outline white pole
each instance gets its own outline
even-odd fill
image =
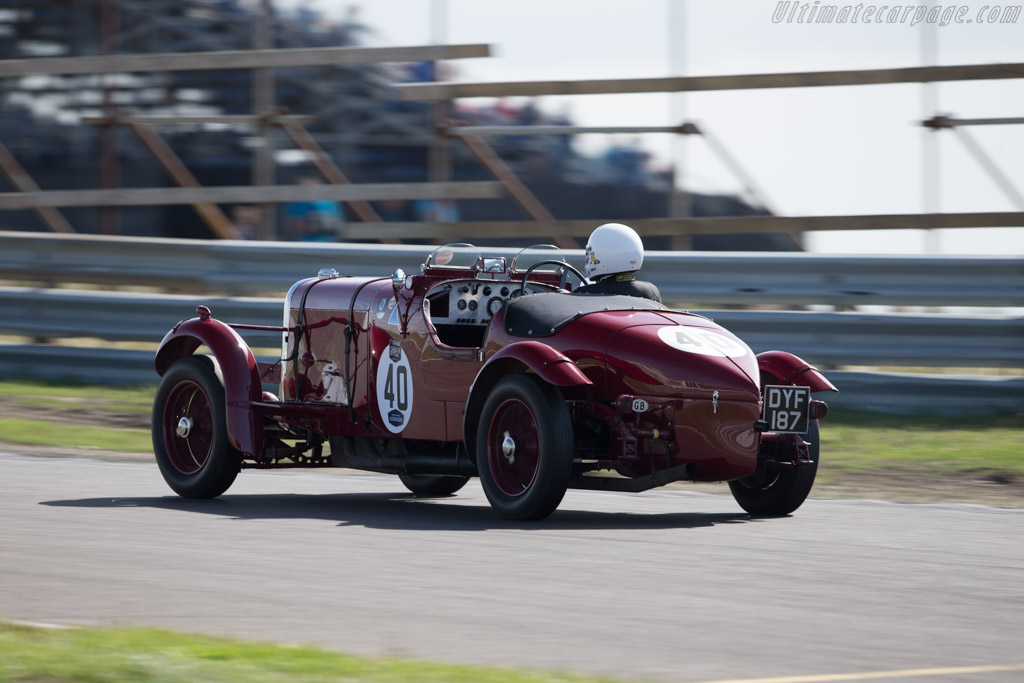
[[[690,192],[684,186],[687,176],[687,145],[686,136],[677,134],[671,142],[671,160],[673,171],[673,181],[669,189],[669,216],[689,218],[692,214],[692,204]],[[677,77],[685,76],[687,51],[686,38],[687,0],[667,0],[668,52],[670,73]],[[683,92],[670,93],[670,121],[681,125],[686,119],[687,94]],[[679,250],[692,248],[692,239],[681,237],[673,240],[672,248]],[[679,202],[675,201],[678,193]]]
[[[938,213],[940,209],[941,178],[939,138],[936,130],[926,128],[923,133],[922,150],[922,188],[923,212],[928,213]],[[922,66],[936,65],[938,61],[938,38],[935,24],[930,22],[922,22],[920,37],[920,53]],[[923,118],[928,119],[938,114],[938,83],[927,82],[922,85],[921,102]],[[941,241],[939,233],[931,228],[923,232],[923,252],[928,253],[941,253]]]

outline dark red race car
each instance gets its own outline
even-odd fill
[[[155,399],[152,424],[155,456],[165,480],[181,496],[204,498],[223,494],[242,468],[345,467],[395,474],[417,496],[450,495],[477,475],[493,508],[503,517],[520,520],[545,518],[557,508],[568,487],[637,492],[677,481],[727,481],[739,505],[754,515],[785,515],[800,507],[811,489],[818,464],[818,421],[828,409],[810,393],[836,389],[819,371],[793,355],[776,350],[754,355],[746,344],[708,318],[632,297],[569,293],[581,276],[552,246],[524,249],[508,264],[504,257],[487,257],[468,244],[436,248],[414,276],[398,271],[386,278],[345,277],[330,269],[295,284],[286,296],[281,328],[220,322],[202,305],[196,317],[176,324],[161,343],[154,365],[162,378]],[[235,329],[279,330],[283,336],[281,359],[260,364]],[[264,390],[264,384],[275,385],[278,395]],[[193,355],[204,345],[211,355]]]

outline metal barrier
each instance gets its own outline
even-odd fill
[[[707,315],[742,339],[756,352],[772,349],[783,349],[820,365],[968,367],[989,368],[1003,367],[1024,368],[1024,318],[1004,316],[947,316],[916,314],[870,314],[851,312],[829,313],[765,311],[695,311]]]
[[[92,348],[37,344],[0,344],[0,376],[115,384],[156,383],[152,352],[103,348],[105,342],[158,342],[176,321],[193,316],[198,303],[207,304],[218,318],[230,322],[280,324],[282,297],[240,297],[287,290],[293,282],[328,266],[351,275],[385,275],[400,267],[414,273],[433,246],[295,244],[75,236],[0,232],[0,281],[41,284],[42,288],[0,287],[0,335],[45,339],[84,337],[102,340]],[[691,304],[890,304],[987,307],[1024,307],[1024,259],[1016,257],[856,257],[801,254],[695,253],[649,252],[644,265],[643,276],[658,285],[667,301]],[[743,338],[755,351],[784,348],[820,365],[995,367],[1024,368],[1024,318],[1012,317],[720,310],[702,312]],[[1024,378],[999,378],[828,372],[843,393],[828,399],[834,406],[905,413],[924,412],[955,413],[1024,410]],[[269,351],[281,342],[276,333],[243,332],[250,345]],[[146,288],[146,292],[105,292],[51,287],[80,282],[118,288]],[[566,251],[569,261],[582,263],[582,252]],[[516,250],[483,249],[510,258]]]
[[[56,289],[35,289],[0,287],[0,334],[23,336],[42,340],[73,337],[135,342],[159,342],[174,324],[181,320],[195,316],[196,306],[206,304],[223,321],[272,325],[281,325],[283,299],[206,297],[124,292],[102,292]],[[243,335],[253,346],[276,347],[280,345],[280,333],[243,331]]]
[[[642,274],[660,288],[666,301],[687,304],[863,305],[880,304],[935,306],[1024,307],[1024,257],[895,256],[828,256],[796,253],[648,252]],[[321,267],[332,266],[345,275],[388,275],[398,266],[415,273],[432,246],[424,245],[269,243],[64,235],[0,232],[0,279],[38,283],[73,282],[99,284],[115,287],[141,285],[208,294],[249,295],[286,291],[295,280],[315,274]],[[583,263],[582,251],[566,249],[565,256],[574,264]],[[512,258],[516,250],[482,248],[487,252]]]
[[[886,374],[832,371],[826,374],[842,392],[823,396],[834,414],[844,410],[852,410],[901,414],[930,413],[948,415],[1024,412],[1024,377],[976,377],[941,375]],[[158,380],[151,352],[107,349],[90,349],[44,345],[22,345],[0,344],[0,376],[92,384],[138,385],[155,384]],[[273,358],[265,356],[258,359],[267,362]]]
[[[747,342],[755,352],[779,348],[795,353],[811,362],[824,365],[982,367],[1024,367],[1024,318],[1001,316],[960,317],[923,315],[758,311],[701,311],[697,312],[715,320]],[[280,324],[283,298],[236,298],[83,291],[0,287],[0,334],[47,339],[66,337],[91,337],[114,341],[158,342],[175,322],[195,315],[196,305],[206,304],[219,320],[270,325]],[[242,330],[242,334],[252,346],[273,348],[280,344],[280,334]]]

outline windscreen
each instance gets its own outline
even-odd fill
[[[463,269],[475,267],[482,256],[478,248],[468,243],[455,243],[445,245],[437,248],[428,256],[426,261],[423,265],[424,268],[454,268]]]
[[[553,245],[533,245],[522,250],[513,258],[511,270],[522,274],[533,265],[542,261],[554,260],[561,261],[566,258],[560,249]],[[553,264],[546,264],[538,268],[533,272],[556,272],[560,266]]]

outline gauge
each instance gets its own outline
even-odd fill
[[[482,291],[484,296],[490,296],[492,291],[490,286],[484,286]]]
[[[470,311],[476,311],[478,308],[478,302],[475,300],[470,300],[468,305]]]
[[[467,301],[463,299],[459,299],[457,303],[457,306],[459,310],[465,310],[467,305]]]
[[[461,288],[461,292],[463,293],[467,293],[470,291],[468,285],[463,285]]]
[[[502,287],[500,292],[502,297],[507,297],[510,291],[508,287]]]
[[[502,307],[504,302],[501,297],[495,296],[488,300],[487,305],[487,314],[493,317],[500,311]]]

